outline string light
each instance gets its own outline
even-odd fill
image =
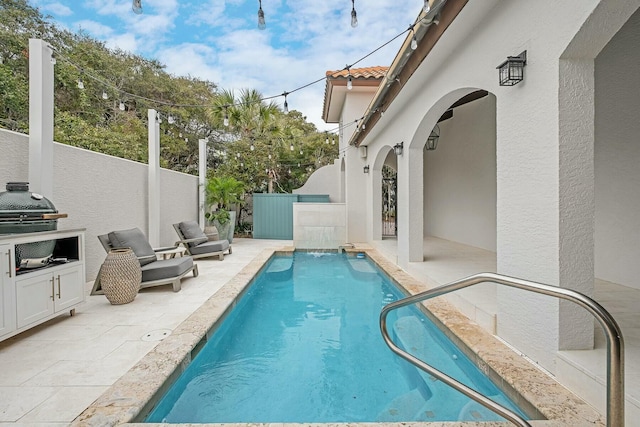
[[[55,53],[52,53],[50,63],[51,61],[51,64],[55,65],[57,62],[55,55]]]
[[[136,14],[142,14],[143,12],[141,1],[142,0],[133,0],[132,3],[132,11]]]
[[[169,124],[173,124],[175,123],[175,119],[172,115],[168,115],[167,120],[167,121]]]
[[[285,114],[288,114],[288,105],[287,98],[288,92],[284,92],[283,94],[284,98],[284,107],[283,109]]]
[[[259,0],[258,20],[258,27],[260,30],[264,30],[266,27],[266,23],[264,14],[263,10],[261,6],[261,0]]]
[[[357,15],[355,8],[354,0],[352,0],[351,22],[351,27],[356,28],[358,24]]]
[[[225,112],[223,121],[223,125],[226,127],[230,126],[229,125],[229,121],[228,108],[229,107],[225,106]]]
[[[102,97],[102,99],[107,100],[109,99],[109,96],[107,92],[105,91],[107,90],[103,90]]]
[[[410,30],[413,34],[411,41],[410,48],[414,51],[417,49],[418,45],[418,43],[415,31],[411,25],[409,28]]]
[[[122,101],[120,101],[119,104],[119,108],[121,111],[125,111],[125,103]]]
[[[423,9],[424,13],[428,13],[431,9],[430,5],[429,0],[424,0],[424,2]]]
[[[292,142],[290,145],[290,151],[294,151],[294,146]]]
[[[77,81],[77,87],[80,89],[85,89],[84,84],[81,78],[80,77]]]
[[[325,144],[329,144],[329,139],[328,134],[329,133],[325,132],[326,135]]]

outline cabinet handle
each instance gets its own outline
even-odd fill
[[[55,290],[55,286],[54,279],[53,275],[50,280],[51,282],[52,288],[52,292],[51,299],[54,300]]]
[[[8,270],[7,275],[8,273],[9,278],[12,278],[12,269],[13,267],[11,261],[11,254],[10,250],[7,250],[8,263]]]
[[[60,275],[57,276],[58,286],[58,291],[57,295],[60,300],[61,298],[61,290]]]

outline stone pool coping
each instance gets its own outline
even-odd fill
[[[137,423],[138,415],[149,413],[154,398],[168,389],[170,380],[180,375],[215,329],[216,322],[222,320],[234,307],[248,285],[274,254],[291,253],[295,248],[288,247],[275,250],[264,250],[144,357],[74,420],[70,426],[104,427],[120,425],[132,427],[160,427],[168,424]],[[435,321],[443,326],[445,331],[482,370],[502,385],[506,392],[519,404],[531,405],[547,419],[530,421],[533,426],[569,426],[604,425],[603,417],[589,405],[564,387],[547,374],[463,315],[443,298],[437,298],[425,304]],[[178,426],[254,426],[259,427],[307,426],[330,427],[334,426],[385,427],[415,426],[446,427],[487,427],[512,425],[507,422],[414,422],[410,423],[363,423],[283,424],[279,423],[223,424],[170,424]],[[424,285],[373,249],[356,247],[348,252],[365,252],[369,258],[397,284],[412,295],[434,286]]]

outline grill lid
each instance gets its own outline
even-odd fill
[[[41,195],[36,193],[29,192],[29,187],[27,182],[10,182],[6,184],[6,191],[0,193],[0,219],[41,219],[48,214],[56,214],[57,212],[53,203]]]

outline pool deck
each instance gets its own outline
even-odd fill
[[[161,385],[165,378],[189,362],[191,349],[205,336],[213,322],[229,308],[238,294],[275,250],[285,247],[292,242],[238,239],[234,243],[234,253],[221,262],[216,260],[198,260],[200,277],[185,279],[181,293],[173,293],[169,286],[143,290],[132,303],[120,306],[111,306],[104,296],[90,296],[74,317],[62,316],[15,337],[0,343],[0,426],[17,425],[29,427],[60,426],[98,426],[121,425],[132,419]],[[480,364],[490,372],[497,372],[551,420],[531,422],[540,426],[599,425],[603,420],[593,409],[512,351],[478,325],[468,321],[446,301],[428,306],[476,355],[482,355]],[[392,277],[412,292],[424,290],[426,285],[398,268],[390,259],[372,250],[369,255]],[[428,426],[473,426],[479,423],[437,423]],[[510,425],[506,423],[481,423],[482,427]],[[368,423],[357,425],[380,426],[384,424]]]

